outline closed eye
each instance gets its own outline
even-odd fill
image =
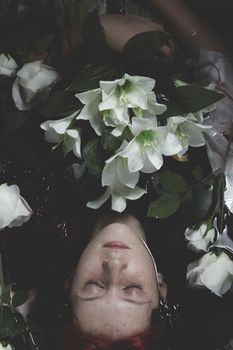
[[[95,280],[88,280],[85,284],[85,286],[90,286],[88,285],[96,286],[100,288],[104,289],[104,285],[101,281]]]
[[[123,288],[123,290],[137,289],[142,290],[142,286],[139,284],[131,284]]]

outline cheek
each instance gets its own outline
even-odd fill
[[[93,278],[96,276],[99,270],[100,263],[98,258],[87,256],[89,255],[84,254],[81,258],[76,268],[73,279],[72,284],[73,285],[78,286],[88,279]]]

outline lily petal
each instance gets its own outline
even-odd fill
[[[95,200],[89,201],[87,203],[87,207],[94,209],[97,209],[103,205],[109,198],[111,194],[111,189],[108,187],[102,195]]]
[[[126,199],[123,197],[119,195],[113,194],[112,195],[112,206],[111,206],[113,210],[119,212],[123,212],[125,210],[126,206]]]
[[[140,145],[133,139],[127,146],[120,154],[123,158],[127,158],[128,159],[128,163],[129,171],[133,173],[139,171],[143,166],[143,161],[141,153]]]
[[[151,148],[149,149],[148,149],[146,154],[149,161],[144,161],[144,166],[141,170],[142,172],[147,173],[151,173],[158,170],[162,167],[163,163],[163,158],[161,153],[160,150],[156,150],[156,149]]]

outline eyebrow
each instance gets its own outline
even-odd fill
[[[151,303],[151,300],[147,300],[139,301],[128,298],[122,298],[122,300],[123,300],[136,305],[142,305]],[[84,301],[89,301],[101,299],[103,296],[90,297],[84,298],[86,297],[82,297],[78,295],[73,298],[78,299]]]

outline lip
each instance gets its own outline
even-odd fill
[[[130,249],[127,245],[120,241],[111,241],[107,242],[107,243],[102,246],[108,248],[121,249]]]

